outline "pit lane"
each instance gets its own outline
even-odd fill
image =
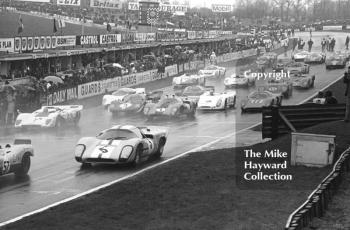
[[[159,162],[155,161],[147,162],[137,169],[131,169],[126,167],[104,166],[96,166],[87,170],[80,169],[80,165],[74,160],[74,147],[78,139],[83,136],[96,135],[100,130],[108,128],[115,124],[133,124],[139,126],[154,125],[165,126],[169,128],[169,134],[162,160],[168,159],[182,153],[248,127],[261,121],[261,114],[241,114],[240,105],[241,99],[247,96],[254,88],[247,89],[237,89],[237,105],[235,109],[224,112],[197,113],[195,120],[182,119],[174,120],[160,120],[148,121],[143,116],[114,117],[107,111],[103,110],[101,106],[87,108],[83,111],[79,127],[68,127],[58,130],[44,130],[20,132],[9,129],[0,131],[0,142],[11,142],[16,138],[30,138],[35,148],[35,155],[32,159],[32,165],[28,177],[22,180],[15,180],[13,175],[4,176],[0,178],[0,222],[10,219],[80,193],[100,185],[117,179],[130,174],[140,169]],[[342,74],[345,70],[325,70],[325,65],[313,65],[310,70],[316,75],[315,87],[309,90],[294,90],[292,98],[284,100],[282,104],[297,104],[333,81]],[[336,37],[336,51],[345,45],[345,33],[328,33]],[[313,32],[314,46],[313,50],[320,50],[320,40],[327,32]],[[224,89],[222,79],[218,81],[209,81],[207,85],[214,85],[218,93]],[[221,65],[227,67],[226,75],[230,75],[236,70],[229,63]],[[300,35],[306,41],[310,33],[301,33]],[[257,85],[262,84],[264,80],[260,80]],[[170,87],[165,90],[170,93]]]

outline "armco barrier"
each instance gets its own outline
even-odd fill
[[[327,122],[341,120],[345,117],[345,104],[332,104],[326,105],[311,103],[299,105],[281,106],[275,106],[263,107],[262,112],[262,138],[269,138],[276,139],[279,135],[288,133],[291,131],[295,131],[318,124],[323,122]]]
[[[334,195],[337,191],[341,182],[344,178],[345,172],[349,172],[350,168],[350,148],[342,153],[334,165],[332,171],[328,175],[317,187],[308,197],[306,201],[293,212],[289,217],[285,226],[285,230],[298,230],[308,226],[311,222],[314,217],[322,217]]]

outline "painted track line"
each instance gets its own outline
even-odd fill
[[[259,122],[248,127],[219,138],[206,144],[199,146],[185,152],[163,161],[145,168],[126,176],[120,178],[116,180],[109,182],[86,191],[67,198],[36,210],[19,216],[9,220],[0,223],[0,227],[2,227],[9,224],[23,219],[23,218],[31,216],[35,214],[40,213],[49,209],[74,200],[105,188],[136,176],[148,171],[152,169],[189,154],[190,153],[199,151],[214,144],[239,133],[259,126],[263,122]],[[328,84],[319,91],[322,91],[327,88],[343,77],[343,74],[336,79]],[[297,104],[302,104],[308,101],[312,98],[318,94],[317,92]]]

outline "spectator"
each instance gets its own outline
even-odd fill
[[[344,120],[345,122],[349,122],[350,118],[350,67],[349,65],[347,72],[344,73],[343,82],[346,86],[345,92],[346,100],[346,111]]]
[[[326,101],[325,99],[325,104],[336,104],[338,103],[337,100],[333,95],[331,91],[326,91],[325,93],[325,97]]]
[[[310,53],[312,48],[313,42],[311,38],[310,37],[310,40],[308,42],[308,50]]]
[[[345,45],[347,50],[348,50],[349,44],[350,39],[348,35],[346,38],[346,40]]]
[[[326,46],[326,41],[324,37],[321,42],[322,50],[322,52],[325,52]]]

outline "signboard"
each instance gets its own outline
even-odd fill
[[[339,26],[323,26],[323,30],[342,30],[342,26],[341,25]]]
[[[80,36],[77,36],[76,43],[76,45],[96,45],[100,44],[100,36],[98,35],[84,35]]]
[[[21,40],[21,49],[22,51],[26,51],[27,49],[27,37],[22,37]]]
[[[100,44],[104,45],[105,44],[112,44],[121,43],[121,34],[107,34],[103,35],[100,35]]]
[[[57,47],[57,37],[56,36],[52,36],[51,39],[51,48],[54,49]]]
[[[15,52],[19,52],[21,49],[21,38],[20,37],[16,37],[14,40],[15,44],[14,46],[14,50]]]
[[[57,0],[57,5],[65,5],[76,6],[80,6],[80,0]]]
[[[92,82],[84,84],[78,86],[78,99],[87,98],[93,96],[99,95],[105,92],[102,89],[101,82],[95,81],[93,82]]]
[[[57,36],[57,47],[58,47],[75,46],[76,44],[76,36]]]
[[[70,88],[57,91],[52,93],[47,96],[47,105],[54,105],[66,102],[73,100],[78,99],[78,92],[77,87],[73,87],[75,88]]]
[[[46,3],[50,3],[50,0],[17,0],[15,1],[28,2],[35,2]]]
[[[14,38],[0,38],[0,51],[3,52],[14,52]]]
[[[233,9],[232,5],[216,4],[212,4],[212,11],[215,12],[223,13],[224,12],[231,12]]]
[[[188,8],[188,6],[186,5],[174,5],[164,4],[160,4],[159,7],[159,11],[164,12],[174,13],[177,12],[187,12]],[[135,2],[129,2],[128,7],[129,10],[135,11],[139,10],[139,3]]]
[[[41,38],[40,36],[40,49],[45,49],[46,47],[46,37],[42,36]]]
[[[34,50],[39,50],[40,48],[40,37],[34,37]]]
[[[32,51],[34,48],[34,38],[32,37],[28,37],[27,42],[27,49],[28,51]]]
[[[52,37],[48,36],[46,38],[46,49],[51,49],[51,38]]]
[[[119,0],[91,0],[90,2],[90,6],[93,7],[104,8],[121,9],[122,9],[122,2]]]

